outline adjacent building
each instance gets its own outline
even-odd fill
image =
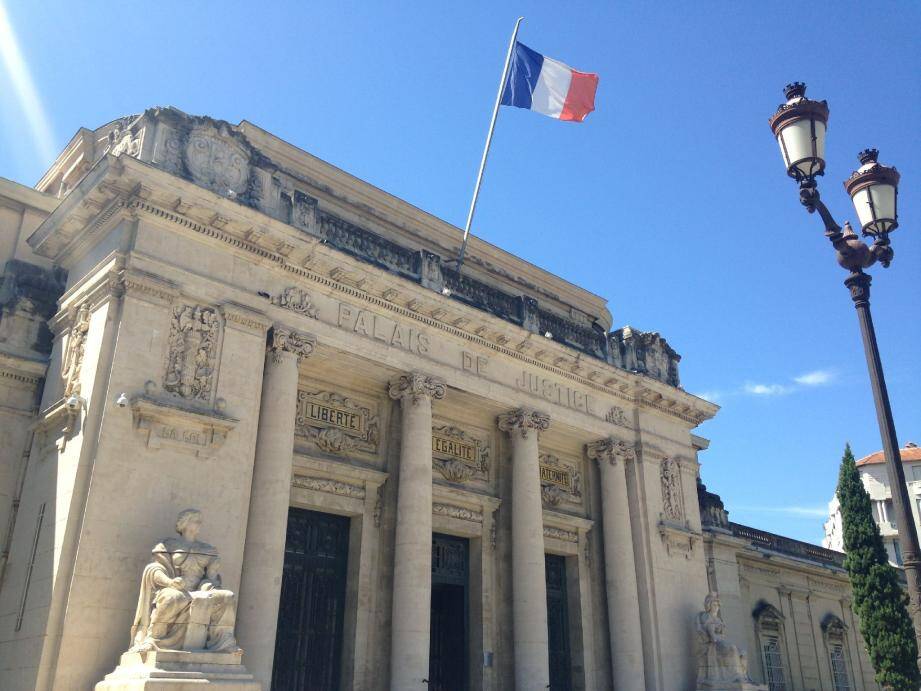
[[[698,454],[708,443],[693,431],[719,408],[681,389],[677,354],[658,333],[616,327],[604,299],[473,237],[462,272],[455,262],[462,234],[455,228],[244,121],[238,125],[158,107],[76,135],[34,189],[0,179],[0,607],[0,685],[5,691],[89,689],[111,671],[133,640],[141,578],[154,544],[199,514],[178,512],[195,506],[203,518],[202,537],[221,554],[222,589],[236,593],[236,630],[245,665],[264,689],[603,689],[671,691],[697,688],[700,635],[694,621],[708,592],[719,589],[729,636],[748,648],[751,676],[770,682],[771,691],[876,688],[851,609],[838,554],[731,523],[716,497],[699,488]]]
[[[892,506],[892,490],[888,472],[882,450],[855,461],[863,483],[873,503],[873,517],[879,529],[891,563],[898,566],[902,566],[902,557],[898,537],[898,527]],[[911,499],[910,508],[917,530],[921,533],[921,449],[912,441],[900,450],[908,492]],[[823,540],[823,546],[838,551],[844,551],[842,518],[838,499],[835,495],[829,503],[829,517],[824,525],[825,536]]]

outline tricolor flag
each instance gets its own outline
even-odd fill
[[[594,109],[594,99],[599,79],[597,74],[580,72],[558,61],[544,56],[516,41],[512,59],[500,104],[532,110],[560,120],[580,122]]]

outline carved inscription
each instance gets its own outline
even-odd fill
[[[593,415],[595,414],[594,402],[591,396],[583,392],[544,378],[523,370],[521,374],[515,381],[515,386],[520,389],[542,397],[556,404]]]
[[[571,504],[582,504],[582,474],[576,466],[562,461],[557,457],[551,454],[541,454],[539,461],[539,467],[542,499],[547,505],[558,506],[564,502]]]
[[[447,425],[433,427],[432,438],[433,465],[447,479],[452,482],[464,482],[477,475],[486,480],[488,476],[488,445],[456,427]]]
[[[410,327],[405,326],[371,312],[354,308],[340,303],[337,321],[337,326],[341,328],[384,343],[392,347],[399,348],[418,355],[423,355],[429,352],[430,346],[429,336]]]
[[[361,405],[349,398],[335,392],[299,390],[295,421],[295,435],[308,440],[327,453],[342,454],[353,452],[376,454],[379,440],[379,423],[377,415],[369,408]]]

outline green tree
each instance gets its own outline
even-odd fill
[[[873,520],[871,500],[861,481],[852,452],[848,443],[841,464],[837,491],[843,522],[844,549],[846,553],[845,564],[853,590],[854,606],[876,675],[876,681],[885,688],[895,691],[917,691],[921,685],[921,676],[917,662],[917,645],[914,630],[907,611],[908,598],[900,583],[896,569],[889,564],[887,554],[878,527]]]

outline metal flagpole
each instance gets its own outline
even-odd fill
[[[470,231],[485,168],[504,90],[520,24],[524,18],[518,17],[510,41],[488,132],[482,157],[465,226],[462,244],[457,261],[457,270],[460,272],[469,238]]]

